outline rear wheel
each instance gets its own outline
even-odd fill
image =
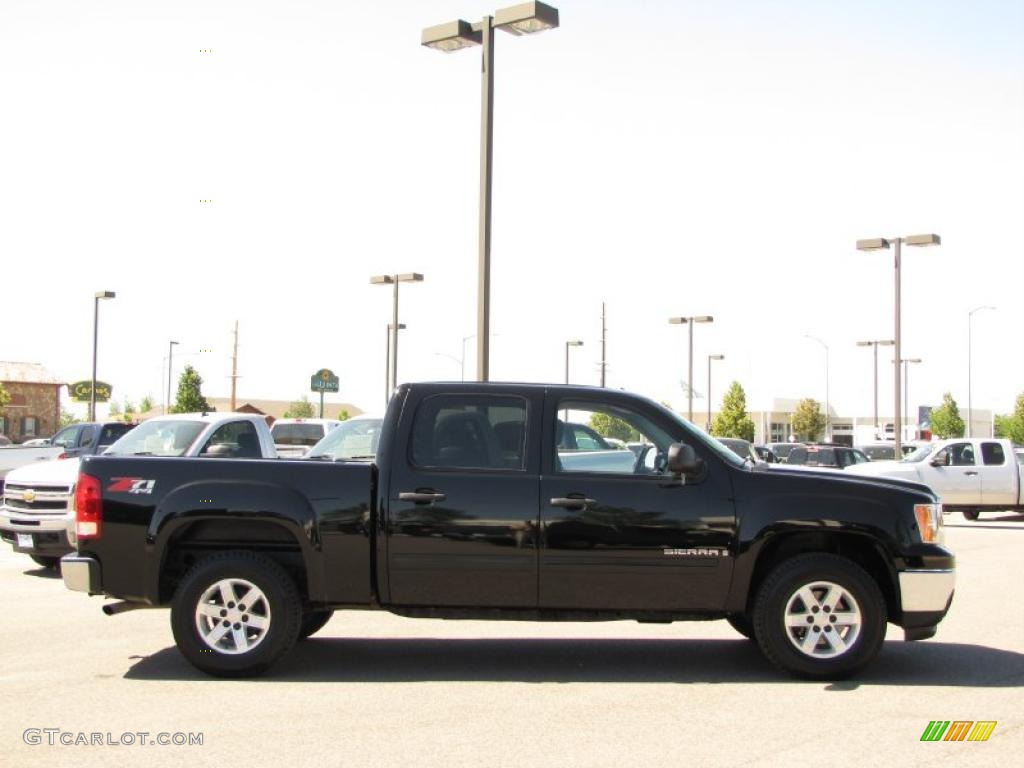
[[[333,615],[334,610],[314,610],[303,613],[298,639],[300,641],[305,639],[316,633],[326,625]]]
[[[60,561],[59,557],[31,555],[30,556],[32,560],[39,565],[45,568],[55,570],[59,568]]]
[[[754,629],[761,649],[774,664],[793,675],[811,679],[841,679],[854,674],[865,666],[878,654],[885,636],[886,608],[884,598],[874,579],[853,561],[835,555],[822,553],[797,556],[782,563],[773,570],[760,588],[754,614]]]
[[[977,521],[979,518],[979,512],[975,510],[964,510],[962,513],[964,518],[969,521]]]
[[[197,563],[185,576],[176,590],[171,609],[171,624],[177,646],[188,661],[200,670],[219,677],[241,677],[259,674],[271,666],[292,648],[297,639],[301,622],[301,602],[294,582],[279,564],[269,558],[246,551],[230,551],[215,554]]]

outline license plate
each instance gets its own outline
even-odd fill
[[[19,547],[27,548],[31,548],[34,546],[33,537],[31,534],[17,534],[17,543]]]

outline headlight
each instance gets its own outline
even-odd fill
[[[944,535],[942,509],[941,503],[934,504],[914,504],[914,513],[921,540],[927,543],[944,543]]]

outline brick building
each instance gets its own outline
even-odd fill
[[[66,384],[37,363],[13,362],[0,361],[0,381],[12,399],[5,408],[0,409],[0,434],[6,435],[12,442],[19,443],[34,437],[50,437],[58,428],[60,420],[60,388]]]

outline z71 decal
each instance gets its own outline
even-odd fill
[[[135,477],[115,477],[111,479],[111,484],[106,488],[107,492],[116,492],[136,494],[151,494],[155,486],[155,479],[147,479]]]

